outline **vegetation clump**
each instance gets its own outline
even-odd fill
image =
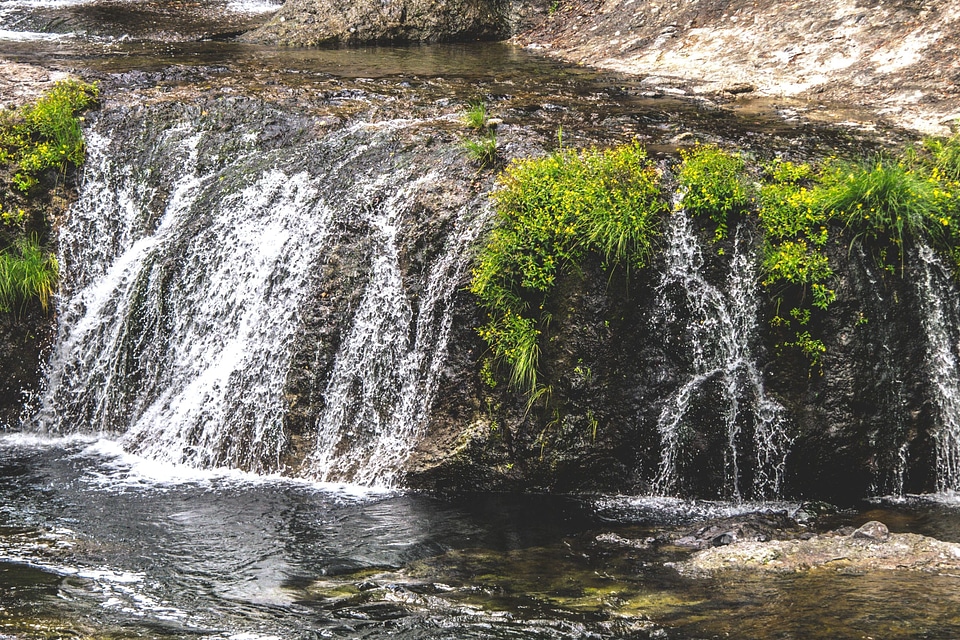
[[[721,240],[728,236],[728,217],[743,210],[747,205],[749,200],[744,161],[740,154],[729,153],[714,145],[697,145],[693,149],[680,151],[681,163],[677,171],[677,177],[683,194],[682,208],[693,215],[706,215],[716,224],[715,239]]]
[[[56,84],[49,92],[32,104],[4,114],[0,120],[0,164],[13,164],[17,167],[13,177],[13,184],[19,191],[26,192],[38,185],[40,173],[53,168],[62,174],[69,165],[78,166],[83,162],[85,150],[78,114],[95,103],[98,96],[97,86],[78,81],[68,80]]]
[[[462,123],[476,134],[476,138],[464,138],[463,143],[463,148],[470,159],[482,169],[491,167],[496,164],[498,149],[498,144],[496,132],[496,126],[500,121],[489,117],[488,109],[482,99],[470,103],[462,116]]]
[[[928,242],[950,258],[960,274],[960,135],[945,139],[928,139],[919,151],[909,151],[898,158],[880,158],[857,162],[827,159],[818,166],[775,160],[761,169],[760,180],[751,184],[742,157],[708,145],[682,151],[677,176],[684,193],[682,208],[693,215],[707,215],[716,225],[715,240],[727,237],[728,217],[733,211],[757,216],[762,234],[762,284],[770,293],[774,310],[770,323],[788,332],[780,345],[800,350],[814,366],[819,366],[826,347],[812,328],[818,313],[825,312],[837,297],[831,283],[835,272],[826,250],[832,238],[849,246],[868,245],[881,266],[891,272],[903,268],[907,249],[912,243]]]
[[[18,239],[12,247],[0,252],[0,312],[8,312],[16,310],[19,306],[32,299],[38,300],[44,310],[48,309],[50,300],[54,291],[59,269],[56,257],[42,249],[36,235]]]
[[[489,115],[486,105],[483,101],[478,100],[472,102],[468,105],[467,109],[463,116],[463,123],[469,128],[477,131],[481,131],[487,127]]]
[[[827,347],[818,333],[820,322],[836,299],[835,268],[827,248],[865,246],[888,273],[901,272],[912,244],[928,243],[949,258],[960,276],[960,134],[930,140],[896,158],[881,157],[858,162],[827,159],[818,164],[774,160],[759,166],[749,165],[745,156],[705,144],[681,151],[675,171],[682,198],[676,209],[712,220],[715,242],[726,240],[732,216],[752,217],[761,233],[761,285],[768,293],[771,325],[780,332],[779,346],[798,350],[814,367],[820,366]],[[488,314],[487,322],[479,330],[496,360],[509,366],[511,385],[533,395],[537,392],[541,336],[551,320],[546,300],[561,274],[577,272],[589,254],[599,255],[606,267],[642,268],[652,255],[660,219],[669,209],[657,170],[637,143],[606,150],[560,150],[546,157],[513,161],[501,176],[495,196],[499,221],[476,261],[471,288]]]
[[[47,245],[50,237],[50,202],[55,193],[62,197],[63,185],[68,171],[79,166],[84,161],[85,147],[81,130],[81,112],[95,104],[98,94],[97,86],[73,80],[56,83],[50,91],[33,103],[0,114],[0,312],[20,311],[31,301],[39,302],[42,309],[48,309],[58,276],[58,263]]]
[[[478,330],[497,360],[509,366],[511,385],[533,395],[538,389],[539,337],[550,320],[545,301],[561,274],[576,272],[588,254],[599,254],[607,266],[643,267],[650,257],[662,214],[668,209],[659,189],[660,175],[640,145],[634,144],[611,149],[574,151],[561,149],[545,157],[512,161],[499,180],[499,189],[494,193],[499,221],[477,259],[470,288],[488,314],[488,322]]]
[[[469,158],[475,162],[481,169],[493,166],[496,162],[497,157],[498,145],[497,139],[495,131],[491,130],[483,134],[477,139],[464,139],[463,146]]]

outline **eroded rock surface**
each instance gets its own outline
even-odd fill
[[[760,95],[822,103],[841,103],[864,108],[871,116],[927,132],[943,132],[944,125],[960,117],[960,54],[960,6],[941,0],[805,0],[790,3],[737,0],[683,0],[675,3],[659,2],[566,0],[538,27],[515,38],[518,43],[571,61],[649,77],[651,90],[671,89],[699,94]]]
[[[286,45],[315,45],[339,43],[400,42],[436,42],[458,40],[491,40],[506,36],[506,3],[498,0],[404,0],[351,2],[340,0],[289,0],[273,20],[248,36],[249,40]]]

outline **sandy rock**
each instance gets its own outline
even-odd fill
[[[887,529],[881,522],[871,522],[849,535],[828,534],[804,540],[796,540],[761,542],[744,542],[697,551],[689,560],[673,565],[682,573],[688,575],[708,575],[728,570],[788,573],[818,569],[852,573],[883,570],[903,570],[939,573],[960,570],[960,545],[916,534],[887,534],[886,538],[868,536],[880,536]]]
[[[593,2],[574,0],[564,3],[538,27],[515,38],[516,43],[575,62],[633,74],[673,77],[688,82],[696,93],[720,94],[733,88],[756,87],[756,95],[859,106],[872,117],[929,133],[945,133],[944,120],[950,120],[960,108],[960,4],[940,0],[929,2],[897,2],[890,0],[866,3],[855,0],[802,0],[795,2],[740,0],[705,0],[677,3]]]
[[[28,64],[7,61],[0,59],[0,108],[13,108],[37,98],[50,88],[55,82],[67,78],[68,74],[61,72],[56,72]]]

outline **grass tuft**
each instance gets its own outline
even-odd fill
[[[488,323],[478,330],[496,359],[509,365],[511,385],[534,397],[538,388],[539,340],[551,318],[545,310],[546,300],[560,273],[576,271],[589,253],[599,254],[608,266],[623,264],[630,268],[644,267],[651,254],[661,215],[668,209],[659,189],[659,174],[640,145],[635,144],[604,150],[561,150],[544,157],[512,161],[501,176],[494,196],[499,220],[475,262],[471,290],[488,313]]]
[[[476,140],[470,139],[464,140],[463,146],[469,158],[481,167],[481,169],[491,167],[496,163],[497,157],[498,145],[496,133],[491,130]]]
[[[29,300],[37,299],[44,310],[47,310],[54,292],[59,272],[59,266],[55,257],[43,251],[36,236],[30,236],[18,240],[13,247],[0,253],[0,311],[10,312],[23,307]]]
[[[463,123],[469,128],[479,131],[487,127],[487,123],[489,114],[484,102],[478,100],[470,103],[466,111],[463,116]]]

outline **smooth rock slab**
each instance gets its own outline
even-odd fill
[[[828,534],[805,540],[758,542],[740,542],[725,546],[707,549],[697,552],[688,560],[673,565],[679,572],[686,575],[706,575],[728,570],[788,573],[819,569],[835,570],[844,573],[859,573],[882,570],[903,570],[931,572],[935,573],[960,570],[960,544],[951,543],[916,534],[892,534],[884,541],[859,536],[855,534],[848,536]]]
[[[245,36],[245,40],[292,46],[311,46],[329,44],[343,44],[488,40],[501,38],[507,35],[507,3],[496,0],[366,0],[355,1],[334,0],[289,0],[269,23]]]

